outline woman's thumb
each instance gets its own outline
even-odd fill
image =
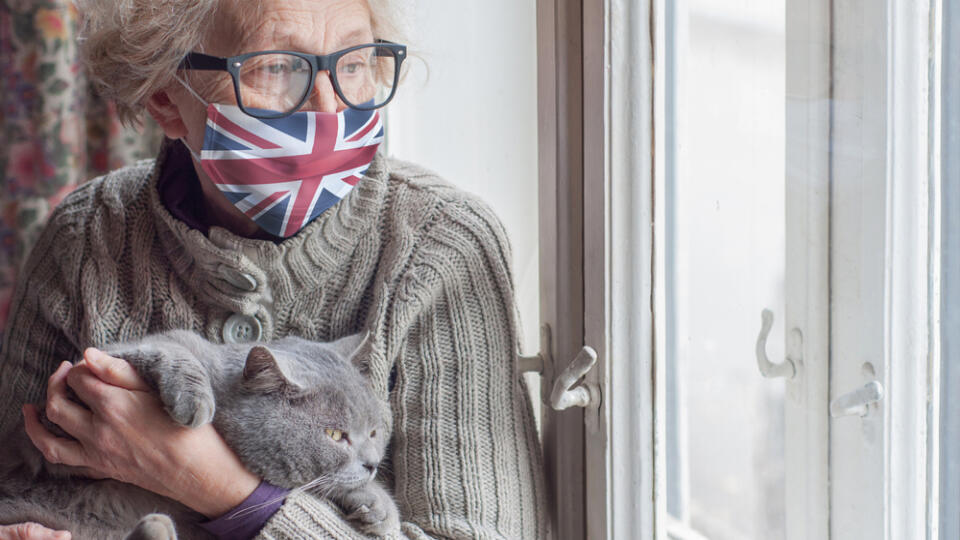
[[[84,359],[92,372],[104,382],[130,390],[150,390],[147,385],[133,367],[125,360],[113,357],[94,347],[89,347],[84,352]]]

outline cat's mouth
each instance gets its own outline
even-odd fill
[[[357,489],[366,485],[372,480],[372,476],[360,476],[352,475],[352,477],[348,479],[344,479],[342,484],[348,491],[351,490]]]

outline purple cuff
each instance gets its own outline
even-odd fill
[[[254,538],[268,520],[282,505],[289,490],[277,487],[262,481],[258,487],[239,505],[217,519],[199,524],[203,529],[221,539],[240,540],[248,540]]]

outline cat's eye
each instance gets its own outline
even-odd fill
[[[374,438],[376,435],[376,430],[375,430],[371,432],[370,437],[370,438]]]
[[[324,430],[328,436],[335,441],[339,442],[345,438],[345,434],[341,430],[328,428]]]

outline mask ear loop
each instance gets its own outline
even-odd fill
[[[178,75],[180,74],[175,74],[174,77],[186,90],[200,101],[200,102],[209,107],[210,103],[208,102],[201,96],[184,80]]]
[[[193,89],[192,89],[190,85],[179,76],[179,74],[175,74],[174,77],[185,89],[207,107],[211,104],[208,102]],[[193,157],[198,163],[202,162],[200,155],[195,152],[189,145],[184,137],[180,137],[178,140],[186,147]]]

